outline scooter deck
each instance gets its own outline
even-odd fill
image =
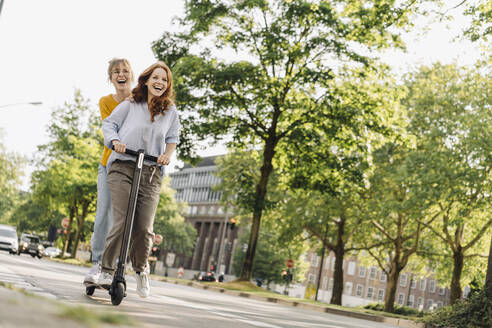
[[[83,283],[86,288],[102,289],[109,290],[111,287],[111,285],[101,285],[97,283],[93,283],[85,282]]]

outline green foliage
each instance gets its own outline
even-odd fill
[[[396,314],[408,316],[423,317],[424,313],[413,308],[403,306],[395,305],[394,312],[392,313]],[[365,309],[370,309],[376,311],[384,311],[384,305],[381,303],[372,303],[362,307]]]
[[[184,222],[184,218],[182,215],[185,211],[185,204],[176,203],[174,199],[174,191],[169,186],[169,178],[165,177],[163,181],[163,185],[157,210],[154,221],[154,233],[163,235],[163,241],[160,247],[168,251],[189,256],[191,256],[193,251],[197,233],[196,229],[189,223]]]
[[[465,2],[466,8],[464,13],[472,18],[472,22],[468,28],[465,31],[464,35],[474,41],[482,40],[487,42],[488,38],[492,32],[492,2],[489,0],[480,0],[478,1],[471,1]]]
[[[85,224],[85,220],[95,211],[97,190],[97,174],[102,148],[98,141],[98,132],[95,125],[97,121],[97,112],[90,107],[88,100],[84,99],[79,90],[75,92],[73,103],[68,103],[52,112],[52,119],[48,128],[50,140],[47,144],[39,146],[40,156],[37,160],[38,169],[32,174],[31,183],[34,201],[51,212],[58,211],[70,219],[71,224],[68,231],[75,231],[72,250],[72,257],[74,257],[79,240],[89,234],[90,225]],[[65,246],[65,251],[68,245],[66,239]]]
[[[237,149],[239,150],[230,149],[228,154],[217,159],[217,163],[218,169],[215,175],[222,181],[214,188],[222,193],[222,201],[235,209],[235,213],[240,214],[251,214],[254,209],[256,190],[256,186],[259,182],[260,178],[260,168],[263,162],[263,156],[259,151],[253,150]],[[280,183],[280,178],[275,169],[270,176],[268,188],[269,191],[265,200],[265,207],[268,211],[274,209],[284,197],[285,192]]]
[[[15,207],[20,199],[20,187],[23,168],[25,163],[25,158],[15,153],[6,151],[2,141],[1,130],[0,131],[0,223],[7,223],[9,217],[11,212]]]
[[[464,300],[460,300],[453,305],[439,309],[429,316],[424,318],[424,321],[432,327],[461,328],[485,328],[492,327],[492,298],[486,295],[485,290],[478,291]]]
[[[257,250],[253,265],[253,277],[262,279],[264,284],[268,285],[269,283],[286,284],[282,276],[282,272],[287,269],[286,264],[286,259],[293,259],[295,263],[295,269],[293,272],[293,282],[302,281],[307,267],[301,260],[301,254],[307,250],[303,244],[297,242],[285,243],[280,240],[280,235],[278,227],[270,220],[266,219],[263,222],[257,246]],[[240,225],[245,228],[239,238],[239,242],[233,257],[233,264],[232,268],[235,275],[240,275],[246,252],[242,245],[246,245],[249,237],[248,225],[244,224]]]
[[[430,67],[421,67],[415,72],[407,76],[406,84],[410,93],[403,103],[408,108],[410,123],[408,129],[416,138],[416,146],[409,155],[409,161],[416,177],[414,188],[426,210],[419,219],[436,237],[423,240],[420,246],[423,253],[435,262],[438,276],[443,281],[451,281],[451,301],[455,300],[461,296],[460,282],[465,283],[479,271],[484,269],[485,262],[477,255],[486,253],[488,240],[486,237],[492,226],[490,199],[492,184],[490,169],[492,161],[492,101],[490,93],[492,85],[488,64],[485,60],[471,67],[460,67],[454,64],[444,65],[437,63]]]
[[[22,200],[12,213],[10,217],[10,223],[16,226],[19,232],[47,233],[49,226],[60,226],[60,223],[64,216],[64,215],[57,210],[45,206],[41,203],[34,200],[31,193],[27,193],[22,196]]]
[[[398,31],[410,25],[410,18],[419,11],[419,5],[434,0],[408,0],[397,2],[393,0],[357,0],[345,2],[291,0],[259,1],[255,0],[213,1],[190,0],[185,3],[185,16],[178,21],[186,32],[167,33],[152,45],[156,57],[173,65],[178,105],[184,111],[182,141],[178,154],[183,158],[193,158],[197,141],[209,140],[216,141],[229,137],[228,146],[237,149],[261,149],[263,160],[259,170],[259,180],[255,187],[251,236],[241,279],[249,281],[262,214],[267,205],[266,198],[270,176],[274,168],[276,158],[281,155],[281,144],[302,144],[307,136],[302,132],[312,130],[312,124],[321,120],[331,120],[336,127],[352,124],[343,120],[351,113],[331,115],[332,99],[337,98],[329,82],[345,71],[346,66],[362,68],[374,67],[376,59],[366,55],[390,46],[403,47]],[[238,60],[226,61],[214,56],[225,51],[233,53]]]

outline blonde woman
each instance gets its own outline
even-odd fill
[[[102,157],[99,165],[97,187],[97,207],[93,234],[91,240],[92,256],[93,266],[84,278],[84,283],[89,284],[94,284],[98,281],[101,270],[101,262],[108,231],[112,225],[113,220],[112,216],[110,192],[107,183],[107,172],[106,168],[108,159],[112,151],[108,147],[104,146]],[[128,60],[121,58],[113,58],[109,63],[107,72],[109,81],[114,85],[115,93],[104,96],[100,99],[99,104],[101,119],[103,120],[108,117],[117,106],[131,94],[131,84],[135,78],[132,69]]]

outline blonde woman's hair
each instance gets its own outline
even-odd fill
[[[134,82],[134,73],[128,60],[123,58],[114,58],[109,61],[109,63],[107,72],[108,76],[108,81],[112,81],[111,80],[112,73],[114,68],[121,64],[127,67],[130,73],[130,82]]]

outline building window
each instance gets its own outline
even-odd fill
[[[397,301],[398,305],[404,306],[402,305],[404,305],[404,301],[405,295],[403,293],[399,293],[401,294],[398,294],[398,298]]]
[[[420,312],[422,310],[423,304],[423,299],[422,297],[418,297],[417,302],[417,308]]]
[[[409,295],[408,302],[407,301],[407,306],[412,307],[414,307],[414,295]]]
[[[352,294],[352,290],[353,284],[352,282],[346,282],[345,287],[345,291],[343,292],[347,295],[351,295]]]
[[[313,253],[312,255],[311,262],[311,266],[314,267],[318,267],[319,260],[319,256],[318,255]]]
[[[332,291],[333,289],[334,282],[333,278],[330,278],[329,280],[328,291]]]
[[[411,289],[416,289],[417,285],[417,281],[416,280],[412,278],[410,281],[410,285]]]
[[[374,287],[368,287],[367,290],[366,298],[371,299],[373,298],[374,294]]]
[[[330,267],[330,258],[329,255],[326,259],[326,263],[324,267],[325,269]]]
[[[315,278],[314,274],[308,274],[308,283],[310,284],[314,284],[315,282]]]
[[[428,299],[427,302],[427,308],[428,310],[432,310],[433,306],[433,301],[432,299]]]
[[[378,292],[377,297],[377,301],[384,301],[384,291],[385,293],[384,289],[379,289]]]
[[[354,261],[350,261],[348,265],[347,272],[347,274],[353,276],[355,273],[356,263]]]
[[[364,266],[360,266],[359,269],[359,277],[364,278],[366,274],[366,268]]]
[[[400,286],[402,287],[406,287],[407,285],[407,281],[408,277],[407,274],[402,274],[400,277]]]
[[[425,291],[426,289],[426,280],[425,278],[421,280],[420,281],[420,289],[421,291]]]
[[[358,284],[356,288],[356,296],[361,297],[363,296],[364,288],[364,286],[359,284]]]
[[[443,287],[439,287],[438,292],[439,295],[445,295],[445,289]]]
[[[382,282],[386,282],[387,278],[386,274],[382,271],[380,273],[380,277],[379,281]]]
[[[436,286],[436,282],[435,280],[431,280],[430,283],[429,290],[431,293],[435,293]]]
[[[331,271],[335,271],[335,266],[336,258],[333,258],[331,265]]]
[[[443,306],[443,302],[442,301],[438,301],[437,304],[437,308],[442,308]]]
[[[198,207],[196,206],[192,206],[192,215],[196,215],[198,210]]]
[[[322,289],[325,289],[326,291],[328,282],[328,277],[326,276],[324,276],[322,282]]]
[[[375,267],[371,267],[370,270],[369,275],[369,279],[373,280],[376,279],[377,273],[377,268]]]

